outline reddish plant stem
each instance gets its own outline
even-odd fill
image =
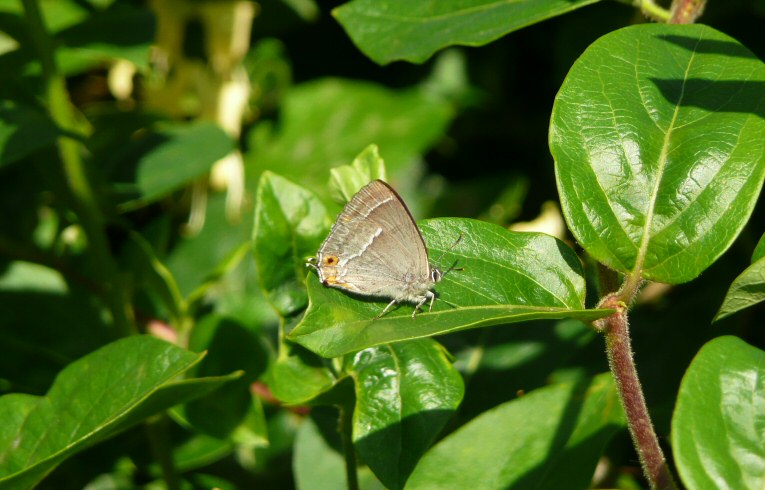
[[[629,430],[635,447],[638,453],[644,473],[652,488],[663,490],[675,490],[676,486],[668,467],[650,418],[636,370],[630,340],[626,305],[615,295],[605,298],[600,307],[615,309],[615,313],[608,317],[599,321],[597,327],[605,334],[608,359],[611,371],[616,381],[618,391],[627,419]]]
[[[672,3],[670,19],[668,21],[669,24],[690,24],[695,22],[698,17],[702,15],[707,0],[676,0]]]

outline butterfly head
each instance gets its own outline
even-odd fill
[[[439,282],[442,278],[443,277],[443,273],[439,268],[435,266],[431,266],[431,274],[430,272],[431,280],[434,284],[435,283]]]

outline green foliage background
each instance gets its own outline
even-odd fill
[[[151,10],[140,1],[40,1],[82,133],[80,147],[104,222],[106,245],[135,314],[136,335],[126,336],[109,312],[109,272],[91,250],[99,245],[85,234],[54,144],[63,132],[47,115],[41,71],[19,1],[1,0],[0,5],[0,398],[0,477],[0,488],[81,488],[89,485],[119,488],[157,485],[174,465],[178,488],[343,488],[347,483],[342,448],[355,444],[360,488],[462,488],[480,475],[492,481],[481,488],[586,488],[601,456],[609,468],[598,484],[620,489],[645,487],[608,370],[602,339],[581,322],[604,316],[597,306],[596,259],[624,274],[633,265],[619,255],[640,243],[625,237],[599,249],[586,229],[571,225],[584,257],[570,234],[562,241],[541,234],[515,235],[502,228],[535,218],[546,203],[582,183],[554,166],[587,159],[570,139],[556,139],[549,129],[578,123],[565,118],[566,95],[576,97],[594,85],[566,85],[552,108],[566,75],[588,46],[607,33],[645,20],[633,7],[618,2],[539,0],[531,12],[498,5],[465,20],[468,26],[488,26],[479,33],[445,30],[436,17],[392,34],[373,2],[260,1],[244,63],[253,90],[241,137],[233,139],[212,122],[180,120],[145,110],[141,83],[152,84],[149,51],[157,29]],[[704,396],[704,381],[729,364],[731,379],[763,362],[763,198],[756,195],[758,178],[749,188],[728,190],[733,208],[755,207],[748,223],[732,223],[707,243],[693,239],[696,268],[651,270],[647,277],[681,286],[649,285],[631,317],[634,350],[649,408],[663,444],[677,451],[678,474],[690,489],[723,484],[759,485],[731,457],[722,480],[709,480],[703,469],[728,443],[765,461],[758,434],[733,430],[730,440],[697,438],[696,424],[714,428],[721,421],[691,402]],[[434,313],[411,321],[408,305],[375,322],[368,322],[383,304],[359,301],[322,287],[301,263],[316,250],[341,206],[337,198],[362,179],[355,171],[372,168],[369,178],[385,173],[418,220],[432,255],[465,267],[441,282]],[[235,146],[242,149],[245,193],[237,216],[232,216],[224,193],[210,191],[203,205],[205,226],[189,234],[190,187]],[[710,1],[702,21],[743,44],[760,60],[765,59],[765,7],[760,1]],[[129,59],[137,67],[135,99],[117,103],[108,91],[107,69],[115,59]],[[529,311],[513,301],[517,290],[549,309]],[[193,30],[183,48],[188,56],[203,56]],[[564,199],[566,217],[584,224],[586,214]],[[743,70],[748,60],[729,54],[727,70]],[[742,106],[763,90],[758,84],[742,92]],[[722,380],[708,403],[726,404]],[[459,233],[465,237],[464,252],[447,250]],[[734,125],[745,110],[724,112]],[[706,213],[722,200],[713,198],[696,215]],[[500,455],[514,455],[513,466],[498,463]],[[664,248],[678,245],[674,228]],[[715,131],[701,123],[692,134]],[[755,142],[763,135],[757,125],[750,135]],[[358,159],[353,169],[330,171]],[[681,115],[693,121],[699,106]],[[178,345],[156,340],[165,333]],[[624,223],[603,221],[604,230]],[[750,110],[762,121],[762,106]],[[535,252],[545,261],[527,260]]]

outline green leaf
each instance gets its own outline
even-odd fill
[[[354,0],[334,10],[333,14],[341,24],[357,46],[370,58],[381,65],[398,60],[422,63],[438,50],[451,45],[482,46],[516,30],[596,2],[600,0],[519,0],[508,2],[498,2],[494,0],[443,0],[436,2],[411,2],[407,0],[395,0],[384,2],[372,0]]]
[[[305,419],[298,430],[295,440],[293,462],[293,469],[297,490],[310,489],[332,490],[348,487],[346,474],[344,468],[344,459],[340,449],[341,445],[336,430],[321,431],[319,426],[313,419],[313,415]],[[328,425],[333,424],[337,427],[337,420],[333,420]]]
[[[47,31],[51,33],[56,33],[60,31],[85,20],[89,14],[89,8],[76,0],[40,0],[40,11]],[[23,17],[25,13],[23,4],[19,2],[5,0],[0,3],[0,11],[4,16],[9,14]]]
[[[765,234],[763,234],[755,248],[751,260],[753,263],[764,257],[765,257]]]
[[[532,328],[496,329],[482,331],[478,343],[460,350],[454,349],[457,360],[454,365],[469,379],[465,397],[460,406],[459,413],[460,420],[468,420],[493,407],[517,397],[516,390],[496,389],[500,386],[513,386],[528,391],[547,385],[561,376],[570,376],[563,381],[571,381],[573,376],[588,378],[602,365],[583,367],[581,357],[585,347],[592,344],[599,345],[600,337],[592,328],[575,320],[567,319],[559,321],[543,321]]]
[[[248,257],[252,244],[252,228],[253,218],[252,207],[246,208],[239,223],[220,218],[226,213],[226,196],[220,192],[208,196],[205,212],[208,217],[203,228],[196,235],[181,237],[164,261],[175,278],[182,295],[191,303],[205,297],[209,300],[213,294],[214,286],[220,288],[230,272],[242,263],[251,264],[250,260],[242,260]],[[253,288],[249,295],[258,294],[256,275],[252,272]],[[223,291],[229,296],[240,291]],[[267,306],[265,311],[272,311]]]
[[[127,257],[124,262],[126,263],[125,269],[130,271],[135,278],[136,288],[146,293],[149,298],[157,303],[165,309],[167,315],[174,326],[179,326],[186,311],[186,303],[182,297],[176,281],[172,274],[153,249],[152,244],[138,232],[132,231],[129,235],[130,239],[123,252]]]
[[[296,488],[300,490],[333,490],[348,488],[341,442],[337,429],[338,421],[337,410],[320,407],[312,410],[310,416],[305,418],[297,432],[295,440],[292,466]],[[366,466],[360,466],[356,468],[360,490],[382,490],[385,489]]]
[[[234,147],[232,139],[217,124],[210,122],[200,122],[192,124],[175,125],[162,130],[158,133],[136,144],[141,147],[149,146],[148,150],[140,157],[136,171],[136,189],[141,196],[136,199],[122,204],[122,210],[129,210],[157,200],[206,174],[215,162],[227,155]]]
[[[612,32],[593,43],[571,69],[555,101],[549,135],[564,215],[578,242],[597,260],[618,271],[668,283],[682,283],[697,277],[728,248],[748,219],[759,194],[765,174],[765,123],[762,110],[765,105],[765,66],[750,51],[731,38],[704,25],[662,25],[644,24]]]
[[[454,115],[452,106],[417,89],[393,90],[377,84],[339,79],[323,79],[293,87],[284,98],[278,131],[273,134],[268,133],[266,126],[261,125],[251,134],[249,145],[254,149],[246,155],[246,162],[256,171],[271,170],[322,193],[321,197],[329,197],[326,184],[327,170],[342,165],[346,165],[374,141],[385,156],[389,175],[394,179],[414,160],[441,138]]]
[[[54,143],[61,133],[49,118],[39,110],[31,107],[9,101],[0,101],[0,168],[7,166],[42,148]]]
[[[732,314],[748,307],[752,306],[765,300],[765,256],[746,269],[734,280],[729,289],[718,312],[715,316],[714,321],[720,320]]]
[[[129,60],[142,70],[148,70],[150,55],[149,50],[154,39],[155,15],[147,9],[116,1],[107,11],[95,12],[84,21],[61,32],[58,37],[69,48],[60,54],[62,64],[67,65],[67,58],[73,55],[103,63],[118,58]]]
[[[616,431],[624,427],[623,414],[611,376],[604,373],[587,383],[560,384],[539,389],[485,412],[437,444],[425,455],[412,474],[406,486],[408,490],[431,488],[480,490],[518,488],[552,489],[573,488],[588,488],[595,468],[605,446]]]
[[[205,359],[190,371],[190,375],[199,377],[216,376],[240,370],[244,372],[240,378],[223,386],[203,397],[198,398],[187,403],[182,407],[183,416],[196,430],[220,438],[226,438],[244,422],[252,406],[252,397],[249,386],[265,371],[268,360],[268,353],[258,337],[241,325],[218,315],[210,315],[205,317],[196,324],[189,338],[189,348],[195,351],[209,351]]]
[[[295,405],[307,403],[333,387],[335,379],[330,370],[323,365],[320,358],[300,346],[287,341],[280,343],[279,355],[266,374],[265,380],[274,396],[285,404]]]
[[[152,337],[134,336],[112,343],[72,363],[61,372],[45,397],[13,394],[0,397],[0,444],[0,484],[5,488],[24,488],[34,485],[66,458],[158,412],[174,405],[203,395],[235,378],[238,374],[221,377],[178,380],[179,376],[201,360],[202,356]]]
[[[228,440],[223,440],[199,433],[192,436],[182,442],[175,445],[173,449],[173,456],[174,462],[178,471],[188,471],[209,465],[217,461],[231,453],[234,449],[234,444]]]
[[[333,196],[337,202],[344,203],[350,201],[353,196],[365,185],[371,181],[377,179],[386,180],[385,164],[379,153],[377,145],[372,144],[363,150],[353,161],[350,165],[345,165],[334,168],[330,170],[330,186]]]
[[[353,436],[356,449],[362,458],[387,488],[401,489],[420,458],[439,434],[458,406],[464,394],[464,384],[461,376],[453,367],[441,345],[431,339],[420,339],[391,345],[370,348],[353,355],[348,371],[355,380],[356,392],[356,405],[353,418]]]
[[[673,454],[684,485],[690,490],[713,488],[762,488],[765,483],[765,400],[762,395],[765,391],[765,353],[732,336],[723,336],[708,342],[698,353],[683,378],[672,422],[672,440]]]
[[[499,226],[470,219],[437,219],[424,222],[420,228],[430,251],[431,261],[444,254],[440,261],[443,270],[451,266],[464,267],[463,271],[450,271],[435,288],[438,296],[431,313],[421,312],[412,320],[412,306],[404,304],[376,320],[388,301],[371,301],[348,295],[337,289],[323,287],[312,272],[308,281],[309,307],[302,321],[289,334],[290,339],[325,357],[332,357],[386,343],[436,335],[464,329],[546,318],[576,318],[586,321],[606,316],[611,310],[584,310],[585,283],[579,259],[569,247],[553,237],[539,233],[510,232]],[[455,242],[461,235],[463,239],[454,247]]]
[[[305,308],[307,301],[305,288],[306,258],[315,254],[328,226],[327,212],[320,200],[312,193],[280,176],[265,171],[261,177],[257,192],[253,247],[260,285],[270,302],[281,316],[289,316]]]

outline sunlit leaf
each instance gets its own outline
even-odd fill
[[[435,51],[451,45],[478,46],[486,44],[516,30],[596,2],[600,0],[521,0],[501,2],[493,0],[441,0],[437,2],[412,2],[405,0],[397,0],[382,2],[371,0],[353,0],[334,10],[333,14],[343,26],[355,43],[365,54],[378,63],[385,64],[398,60],[420,63],[428,59]]]
[[[564,213],[569,226],[579,243],[597,260],[618,271],[668,283],[682,283],[697,277],[727,249],[745,224],[758,197],[765,173],[765,65],[737,41],[705,25],[667,25],[645,24],[614,31],[594,42],[572,67],[555,101],[550,128],[550,147],[556,161],[556,175]]]
[[[672,440],[673,454],[684,485],[690,490],[714,488],[762,488],[765,483],[765,430],[765,352],[749,345],[736,337],[726,336],[709,341],[699,352],[683,378],[672,422]]]
[[[18,394],[0,396],[0,419],[5,421],[0,427],[0,484],[5,488],[26,488],[35,484],[66,458],[158,412],[174,405],[203,395],[235,378],[239,375],[181,380],[179,376],[202,359],[202,355],[196,354],[155,338],[146,336],[133,336],[110,344],[71,364],[61,372],[46,396],[40,397]]]
[[[288,337],[327,358],[385,343],[429,336],[465,329],[545,318],[575,318],[587,321],[607,315],[611,310],[584,310],[585,284],[579,259],[569,247],[551,236],[538,233],[511,232],[496,225],[469,219],[438,219],[423,222],[421,229],[433,260],[439,257],[442,271],[453,266],[465,269],[451,271],[434,287],[438,295],[432,312],[422,312],[412,319],[412,305],[404,304],[377,319],[388,301],[360,299],[332,288],[323,287],[312,272],[308,279],[309,307],[301,323],[290,332]],[[455,247],[455,242],[461,235],[462,239]]]
[[[511,488],[559,489],[566,488],[589,488],[595,468],[605,446],[617,430],[624,428],[623,414],[611,375],[605,374],[592,379],[589,383],[568,383],[541,388],[480,415],[437,444],[424,456],[407,483],[407,490],[436,488],[443,489],[455,489],[497,490]]]
[[[356,450],[387,488],[395,489],[402,488],[406,480],[420,458],[453,415],[464,395],[464,385],[461,375],[455,370],[442,347],[430,338],[410,341],[366,349],[353,355],[348,371],[354,379],[356,387],[356,405],[353,418],[353,436]]]
[[[275,174],[266,171],[261,177],[256,199],[255,224],[253,238],[253,251],[258,270],[258,275],[261,287],[274,308],[283,316],[289,316],[306,307],[307,299],[305,289],[306,259],[315,254],[328,226],[327,211],[319,199],[309,191]]]

